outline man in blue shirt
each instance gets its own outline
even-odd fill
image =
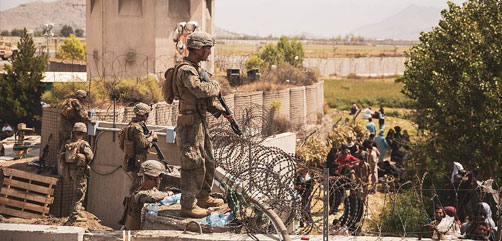
[[[368,121],[368,125],[367,123],[366,128],[370,133],[371,134],[376,134],[376,125],[372,122],[372,118],[369,118]]]

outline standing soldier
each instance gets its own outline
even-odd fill
[[[165,168],[163,164],[155,160],[147,160],[141,164],[139,174],[142,175],[142,182],[139,190],[135,191],[134,194],[126,198],[124,202],[125,208],[120,224],[124,225],[127,230],[139,230],[141,227],[141,211],[145,203],[153,203],[158,202],[168,196],[173,194],[170,192],[162,192],[157,189],[159,187],[161,180],[161,173],[165,172]]]
[[[209,196],[212,188],[215,169],[215,163],[213,155],[213,148],[208,132],[207,111],[217,118],[225,112],[220,104],[214,102],[216,97],[220,92],[220,87],[216,81],[203,81],[201,77],[201,68],[198,63],[207,60],[215,41],[212,36],[204,32],[194,32],[188,36],[187,45],[189,52],[188,57],[184,58],[182,63],[177,66],[178,70],[174,80],[174,97],[179,100],[179,114],[176,129],[176,141],[181,153],[181,207],[181,215],[197,218],[204,217],[211,213],[205,208],[218,206],[223,204],[223,200],[213,198]],[[231,121],[232,116],[224,116]]]
[[[67,98],[62,105],[60,111],[61,118],[60,119],[59,138],[60,142],[60,146],[65,144],[71,137],[72,128],[74,127],[75,123],[80,122],[86,124],[91,121],[88,115],[88,113],[83,104],[86,99],[87,92],[83,90],[77,90],[73,96],[75,97]]]
[[[147,159],[148,149],[152,147],[152,143],[157,140],[157,136],[154,132],[146,133],[140,124],[148,119],[150,108],[147,104],[141,102],[136,104],[133,110],[136,116],[130,122],[121,132],[119,137],[120,141],[120,147],[125,153],[123,166],[127,172],[132,172],[132,185],[130,190],[130,194],[134,193],[140,184],[141,178],[138,174],[141,164]]]
[[[72,205],[72,218],[77,218],[80,211],[84,209],[82,205],[87,188],[87,175],[89,175],[89,164],[93,158],[93,153],[88,142],[84,140],[87,133],[87,128],[85,124],[81,122],[76,122],[72,130],[73,138],[67,141],[60,151],[59,162],[63,171],[63,177],[68,181],[73,180],[73,189],[74,195]]]

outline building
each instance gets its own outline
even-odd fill
[[[213,18],[214,0],[86,0],[86,14],[87,70],[88,78],[100,77],[111,78],[133,78],[142,77],[152,73],[162,76],[164,72],[183,57],[177,52],[173,36],[173,31],[179,22],[197,21],[198,29],[213,34],[214,24]],[[211,71],[214,69],[214,55],[212,55],[211,60],[207,62],[205,68]]]

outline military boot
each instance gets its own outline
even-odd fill
[[[197,199],[197,205],[202,208],[215,207],[221,206],[224,203],[222,199],[218,199],[208,196],[207,198],[203,199]]]
[[[182,207],[181,210],[181,212],[182,216],[194,218],[200,218],[205,217],[211,214],[209,210],[201,208],[197,206],[193,207],[195,208],[190,209]]]

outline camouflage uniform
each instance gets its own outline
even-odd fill
[[[124,134],[125,134],[124,138],[132,144],[132,151],[124,150],[126,154],[124,158],[123,168],[127,169],[128,161],[129,158],[133,158],[136,160],[135,165],[133,170],[128,170],[132,172],[132,185],[130,189],[130,194],[134,193],[140,184],[141,178],[138,174],[140,167],[141,163],[145,162],[147,158],[148,151],[152,146],[153,141],[156,137],[154,133],[147,137],[150,133],[145,133],[143,129],[140,124],[141,120],[134,117],[128,125],[125,130]],[[147,104],[140,103],[135,106],[143,105],[148,106]],[[135,108],[135,112],[137,112],[136,107]]]
[[[137,230],[141,229],[141,211],[143,208],[145,203],[155,203],[160,201],[168,196],[173,194],[169,192],[160,192],[157,188],[153,187],[152,189],[146,190],[137,190],[134,194],[130,196],[125,199],[125,209],[123,219],[118,223],[125,225],[126,229],[131,230]],[[158,177],[161,173],[165,171],[164,165],[157,161],[153,160],[150,160],[143,162],[139,171],[141,174],[150,176],[154,177]]]
[[[78,90],[75,94],[76,98],[70,98],[66,99],[61,108],[69,107],[69,110],[65,110],[61,109],[60,112],[60,122],[59,135],[60,145],[64,145],[71,137],[72,127],[73,129],[74,124],[78,122],[82,122],[86,124],[92,120],[88,117],[88,113],[86,109],[79,99],[84,98],[87,93],[82,90]]]
[[[82,203],[84,199],[87,188],[87,179],[89,164],[92,160],[94,156],[91,148],[88,142],[84,140],[79,140],[74,137],[72,139],[67,141],[65,145],[62,146],[60,153],[60,162],[63,166],[63,175],[66,180],[73,180],[73,194],[72,208],[73,212],[72,215],[78,214],[83,208]],[[76,151],[77,154],[74,162],[66,159],[65,154],[68,148],[73,145],[79,147]],[[79,128],[81,129],[76,131],[79,131],[85,133],[87,132],[85,124],[80,122],[75,124],[74,131]]]
[[[212,187],[215,169],[215,163],[213,155],[213,147],[208,132],[207,111],[217,118],[222,114],[224,110],[219,103],[215,103],[215,97],[220,93],[220,87],[215,81],[203,82],[200,77],[200,67],[195,63],[184,57],[183,62],[177,73],[175,84],[177,91],[176,95],[179,100],[179,115],[176,128],[176,141],[181,153],[181,189],[182,193],[181,204],[184,208],[191,209],[195,206],[196,199],[205,198],[209,197]]]

